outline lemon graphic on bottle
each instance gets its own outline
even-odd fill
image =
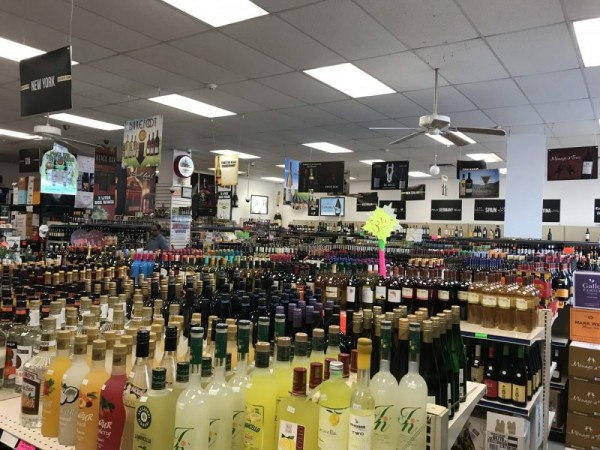
[[[278,446],[278,450],[294,450],[296,447],[296,442],[294,438],[294,436],[288,436],[282,435],[279,441]]]

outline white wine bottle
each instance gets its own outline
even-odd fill
[[[358,353],[357,363],[358,375],[356,387],[352,395],[349,418],[348,450],[370,450],[375,418],[375,401],[373,396],[369,387],[370,375],[370,366],[372,346],[372,341],[367,338],[359,338],[357,347]]]
[[[232,424],[233,413],[232,396],[231,390],[225,379],[225,366],[228,326],[224,323],[218,323],[216,330],[216,345],[214,377],[213,382],[207,388],[210,420],[209,425],[210,429],[209,434],[209,449],[220,450],[231,450]]]

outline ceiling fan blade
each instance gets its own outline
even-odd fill
[[[400,143],[413,138],[420,135],[424,134],[427,131],[423,130],[420,130],[422,131],[415,132],[403,137],[393,141],[388,144],[391,145],[392,145]]]
[[[370,127],[367,129],[372,130],[419,130],[419,128],[414,128],[396,127]]]
[[[452,130],[460,131],[461,132],[466,133],[483,134],[488,135],[505,136],[506,134],[505,130],[498,128],[489,128],[467,127],[453,127]]]
[[[463,146],[468,145],[471,143],[470,142],[455,134],[451,132],[445,131],[443,131],[439,134],[457,146]]]

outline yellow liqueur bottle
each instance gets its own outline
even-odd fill
[[[58,437],[61,399],[61,384],[64,373],[68,370],[71,365],[70,353],[71,351],[71,332],[64,330],[60,330],[57,334],[57,356],[48,368],[44,382],[44,392],[42,412],[42,426],[41,431],[43,436],[50,437]]]
[[[318,450],[345,450],[348,448],[349,418],[350,402],[352,394],[352,390],[347,385],[343,377],[343,363],[338,361],[331,361],[329,368],[329,379],[322,383],[320,390],[319,407]]]

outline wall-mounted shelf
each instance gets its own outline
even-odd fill
[[[448,448],[452,447],[456,441],[465,424],[478,403],[483,397],[485,395],[486,389],[485,385],[479,383],[467,382],[467,397],[466,401],[460,404],[460,409],[448,423]]]
[[[531,333],[522,333],[514,331],[507,331],[494,328],[486,328],[480,325],[472,324],[465,321],[461,321],[461,332],[464,337],[481,339],[512,344],[525,345],[529,346],[536,341],[544,339],[544,327],[536,327]]]

